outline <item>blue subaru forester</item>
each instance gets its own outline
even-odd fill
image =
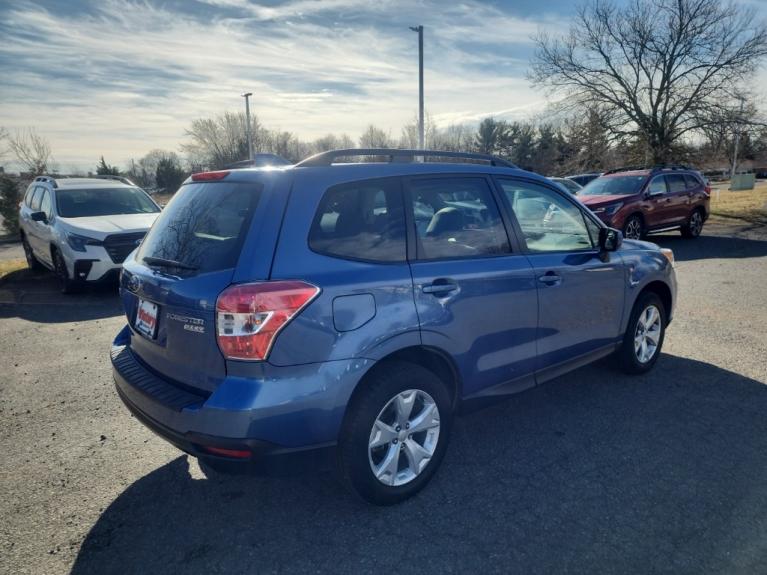
[[[274,461],[270,456],[323,448],[334,450],[342,479],[352,491],[371,503],[391,505],[421,490],[436,471],[446,451],[454,413],[467,401],[517,393],[611,353],[627,372],[644,373],[656,363],[674,309],[676,285],[672,253],[647,242],[622,240],[620,232],[606,227],[578,201],[546,179],[486,155],[403,150],[339,150],[320,154],[289,168],[221,171],[195,174],[182,185],[136,251],[125,261],[120,290],[128,321],[111,349],[117,392],[133,414],[156,433],[214,469],[241,462]]]

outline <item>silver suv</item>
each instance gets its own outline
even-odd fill
[[[123,261],[138,245],[159,214],[160,208],[145,192],[125,178],[115,177],[69,178],[55,178],[48,176],[39,176],[30,184],[20,205],[20,233],[28,265],[33,269],[49,268],[58,275],[63,293],[74,293],[86,282],[108,281],[117,277]]]

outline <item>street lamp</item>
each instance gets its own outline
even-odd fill
[[[418,33],[419,37],[419,127],[419,149],[425,149],[424,136],[424,87],[423,64],[423,33],[424,27],[420,25],[413,27],[408,27],[413,31]]]
[[[250,92],[240,95],[245,98],[246,120],[246,133],[248,148],[248,160],[253,160],[253,149],[251,129],[250,113],[249,102],[249,98],[253,94]]]

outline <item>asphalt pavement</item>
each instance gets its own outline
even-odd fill
[[[409,502],[390,508],[372,508],[348,496],[327,469],[283,477],[207,477],[195,462],[152,434],[128,414],[114,392],[108,356],[109,342],[125,322],[113,288],[67,298],[56,294],[49,275],[14,271],[0,286],[0,406],[0,573],[74,574],[141,573],[468,573],[767,573],[767,243],[767,230],[708,226],[703,237],[691,242],[671,233],[652,240],[676,251],[680,302],[660,360],[653,372],[636,378],[620,374],[604,362],[588,366],[496,405],[458,418],[443,467],[425,491]]]

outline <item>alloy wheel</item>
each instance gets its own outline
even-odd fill
[[[649,362],[654,356],[657,350],[661,335],[662,326],[661,315],[657,307],[653,305],[650,305],[643,310],[638,319],[634,337],[634,349],[637,360],[643,364]]]
[[[688,227],[689,231],[692,236],[697,236],[701,233],[703,224],[702,217],[699,211],[696,211],[691,215]]]
[[[438,443],[440,430],[440,414],[436,403],[430,395],[423,390],[409,389],[399,393],[388,401],[375,420],[369,437],[368,450],[370,467],[374,475],[381,483],[391,486],[398,486],[406,484],[418,477],[428,465],[434,454]]]
[[[642,224],[638,218],[633,218],[626,224],[625,233],[625,237],[629,239],[641,239],[642,231]]]

